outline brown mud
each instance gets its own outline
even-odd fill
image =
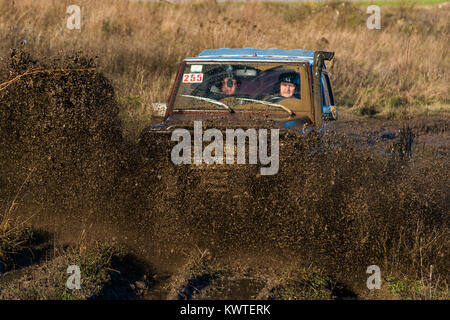
[[[32,174],[21,195],[20,214],[26,217],[33,215],[32,226],[51,235],[54,244],[78,246],[81,242],[92,243],[99,241],[119,243],[147,265],[148,272],[155,275],[155,293],[146,298],[192,298],[195,290],[197,298],[220,297],[267,298],[279,289],[274,281],[284,271],[313,267],[337,283],[341,283],[346,296],[365,286],[367,266],[375,264],[390,272],[417,277],[431,265],[444,282],[448,282],[449,177],[448,172],[449,149],[448,119],[429,119],[405,121],[370,120],[364,121],[340,121],[328,125],[326,133],[301,135],[293,132],[280,133],[280,170],[274,176],[260,176],[258,166],[174,166],[170,160],[170,135],[151,135],[137,144],[125,143],[113,87],[107,78],[96,71],[94,60],[77,56],[42,62],[35,61],[25,52],[14,50],[5,69],[8,79],[18,79],[0,90],[1,153],[0,186],[2,205],[6,206],[32,169]],[[241,271],[242,277],[223,276],[215,270],[206,270],[212,267]],[[217,284],[210,294],[203,291],[213,279]],[[227,285],[238,290],[232,294],[217,289]],[[180,275],[187,271],[193,273],[191,278]],[[22,75],[29,70],[40,71],[31,75]],[[274,282],[272,287],[268,292],[267,284]],[[209,266],[197,267],[206,261]]]

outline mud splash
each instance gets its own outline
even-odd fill
[[[418,265],[418,252],[412,253],[418,237],[425,241],[430,241],[448,227],[448,218],[445,214],[448,200],[443,182],[449,180],[442,161],[433,162],[433,174],[424,176],[420,168],[401,157],[386,157],[340,133],[330,132],[324,135],[301,136],[287,132],[279,138],[282,142],[279,173],[272,177],[258,175],[255,167],[236,168],[231,174],[224,168],[173,167],[169,162],[170,148],[156,151],[154,145],[162,146],[167,144],[167,137],[153,137],[150,153],[142,158],[135,184],[140,186],[133,197],[139,199],[142,212],[147,212],[155,224],[155,242],[169,243],[176,248],[189,243],[188,247],[196,246],[210,250],[216,256],[225,259],[243,254],[260,262],[305,265],[319,265],[335,278],[347,278],[359,273],[363,278],[365,268],[372,263],[404,270],[405,265]],[[444,267],[445,262],[440,257],[446,241],[444,238],[425,254],[421,252],[421,258]],[[217,174],[230,191],[212,192],[204,182],[212,180]],[[166,162],[159,167],[151,156],[158,152],[165,156]],[[429,192],[427,186],[432,185],[443,193]],[[233,188],[239,190],[238,194],[232,192]]]
[[[54,206],[80,198],[84,200],[87,196],[104,194],[113,183],[121,163],[122,147],[121,125],[117,115],[119,110],[114,98],[114,91],[109,80],[95,70],[94,60],[76,56],[44,62],[38,62],[22,50],[11,50],[9,64],[2,74],[9,75],[11,81],[1,87],[0,94],[0,107],[2,172],[1,176],[13,187],[18,187],[30,169],[36,170],[31,179],[29,186],[40,192],[34,192],[35,200],[48,204],[53,201]]]

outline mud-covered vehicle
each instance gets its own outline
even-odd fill
[[[194,123],[201,126],[202,131],[211,128],[222,130],[224,138],[226,130],[241,130],[278,129],[284,131],[301,133],[323,125],[323,121],[335,120],[337,116],[330,80],[326,70],[325,61],[333,58],[335,52],[297,50],[261,49],[246,48],[242,49],[223,49],[205,50],[196,57],[184,59],[179,69],[167,104],[156,104],[163,116],[163,122],[147,126],[141,134],[139,143],[143,166],[149,170],[145,176],[149,179],[159,179],[161,188],[170,193],[174,189],[178,195],[182,189],[184,194],[196,191],[223,194],[237,198],[249,193],[251,188],[238,188],[235,184],[252,186],[255,192],[259,192],[257,185],[253,180],[260,175],[255,167],[238,161],[232,165],[225,161],[210,163],[195,160],[195,147],[189,151],[188,161],[173,162],[174,141],[179,141],[179,135],[174,137],[173,132],[177,129],[183,129],[195,134]],[[192,137],[188,144],[195,144],[196,137]],[[209,141],[203,136],[199,141]],[[220,149],[226,144],[222,142]],[[246,148],[247,156],[250,149]]]

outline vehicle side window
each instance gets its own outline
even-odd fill
[[[328,74],[325,73],[324,75],[325,83],[325,87],[328,94],[329,100],[329,104],[327,105],[334,106],[335,104],[334,99],[331,87],[330,78],[329,80]]]
[[[322,105],[327,106],[331,105],[330,104],[330,101],[328,92],[327,87],[325,80],[325,74],[322,74],[321,81],[321,89],[322,101]]]

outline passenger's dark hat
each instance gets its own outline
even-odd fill
[[[290,73],[285,73],[281,74],[279,78],[279,82],[283,82],[290,83],[297,85],[299,84],[299,78],[297,74],[293,72],[288,72]]]

